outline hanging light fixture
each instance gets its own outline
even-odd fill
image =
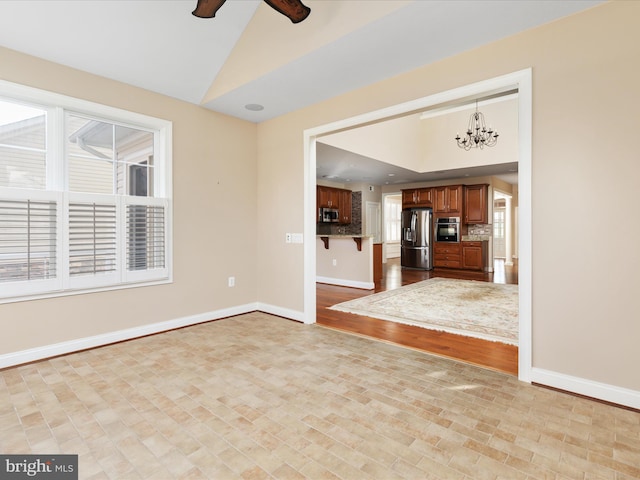
[[[495,131],[493,131],[491,127],[487,128],[485,124],[484,115],[478,111],[478,102],[476,99],[476,110],[470,117],[465,137],[462,139],[458,133],[455,138],[459,147],[469,151],[472,148],[479,148],[483,150],[484,146],[491,147],[496,145],[499,134]]]

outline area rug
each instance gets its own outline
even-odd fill
[[[509,344],[518,345],[518,286],[477,281],[442,278],[434,278],[389,291],[379,293],[334,305],[330,309],[441,331]]]

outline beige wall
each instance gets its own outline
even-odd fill
[[[361,238],[361,250],[358,250],[356,243],[352,237],[330,237],[328,241],[329,249],[325,248],[323,241],[319,238],[316,239],[317,265],[316,275],[321,282],[367,289],[372,289],[374,284],[373,275],[373,243],[371,238]],[[334,260],[336,264],[332,265]]]
[[[303,229],[303,130],[531,67],[533,72],[532,225],[533,367],[633,390],[640,390],[640,379],[636,367],[640,362],[640,329],[635,298],[640,290],[640,257],[632,246],[640,234],[635,202],[640,168],[634,143],[637,106],[640,102],[640,70],[633,59],[640,58],[640,34],[636,19],[640,17],[640,2],[612,2],[550,24],[387,80],[259,125],[259,219],[275,208],[281,213],[273,223],[262,222],[259,228],[258,287],[259,300],[297,310],[303,310],[303,252],[287,248],[280,238],[287,228]],[[612,215],[625,220],[618,224],[616,249],[603,236],[603,220]],[[564,226],[559,232],[558,221]]]
[[[495,164],[510,163],[518,160],[518,108],[516,99],[511,99],[479,107],[479,111],[484,114],[486,122],[498,131],[499,139],[496,145],[490,148],[465,150],[458,147],[454,139],[457,132],[464,137],[470,116],[475,109],[466,110],[422,120],[422,149],[423,153],[422,166],[422,171],[435,171]]]
[[[424,146],[421,141],[424,124],[419,120],[419,116],[414,114],[382,122],[375,123],[357,128],[331,134],[322,137],[321,141],[329,145],[364,156],[404,168],[420,172],[424,170]]]
[[[0,305],[2,332],[0,336],[0,355],[57,343],[224,309],[256,301],[255,259],[256,255],[256,195],[257,190],[256,153],[256,125],[227,117],[180,101],[0,48],[0,79],[22,84],[173,121],[174,283],[165,285]],[[227,276],[236,276],[236,288],[227,288]]]
[[[499,127],[499,143],[492,148],[465,150],[459,148],[454,139],[457,131],[464,136],[470,116],[474,111],[476,106],[459,111],[450,112],[420,120],[420,114],[411,114],[323,136],[321,141],[329,145],[390,164],[420,172],[428,172],[506,163],[517,161],[518,151],[518,112],[517,99],[512,98],[498,102],[490,103],[479,108],[484,115],[488,126]]]

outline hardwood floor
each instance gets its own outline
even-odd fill
[[[323,326],[365,336],[481,366],[494,370],[516,375],[518,370],[518,348],[515,346],[436,331],[327,309],[338,303],[384,291],[395,289],[405,285],[436,277],[456,278],[501,283],[518,284],[517,266],[505,266],[503,261],[496,261],[493,273],[474,272],[437,269],[426,271],[401,268],[399,259],[390,259],[383,267],[383,276],[381,281],[377,282],[374,291],[316,283],[317,305],[317,323]]]

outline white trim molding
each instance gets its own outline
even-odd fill
[[[258,301],[256,310],[262,312],[289,319],[301,322],[304,322],[304,312],[284,308],[259,302]]]
[[[640,392],[633,390],[594,381],[534,367],[531,371],[531,378],[534,383],[601,400],[619,405],[640,409]]]
[[[257,302],[175,319],[107,333],[99,335],[77,339],[11,353],[0,355],[0,368],[11,367],[58,356],[107,345],[114,343],[131,340],[142,337],[224,318],[251,312],[258,310]]]
[[[315,281],[318,283],[334,285],[343,286],[361,289],[369,290],[373,290],[375,287],[375,283],[371,282],[365,282],[334,278],[317,276]]]

